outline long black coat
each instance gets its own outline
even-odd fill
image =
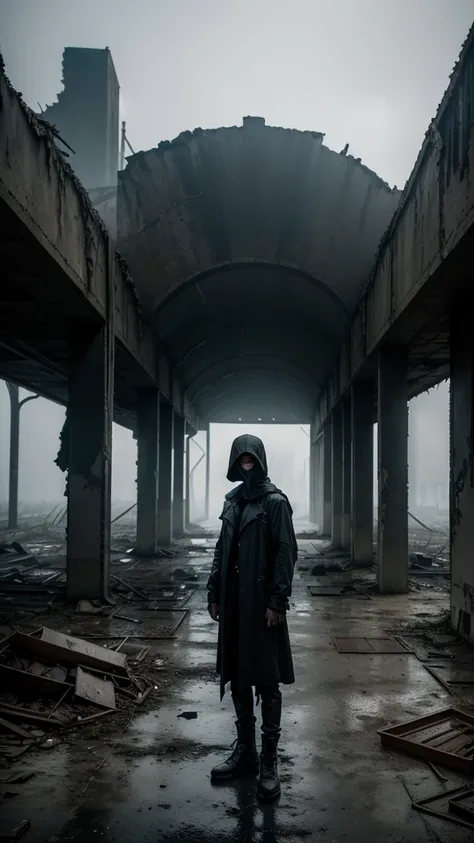
[[[277,683],[290,684],[294,682],[294,671],[286,618],[297,552],[297,547],[288,499],[267,479],[260,483],[254,499],[242,500],[243,487],[234,488],[226,497],[221,517],[222,527],[216,547],[208,586],[208,602],[219,604],[219,625],[217,669],[221,679],[221,700],[224,694],[226,684],[230,679],[230,662],[228,616],[229,560],[236,541],[237,561],[240,572],[238,580],[238,599],[239,607],[238,642],[239,684],[260,687]],[[266,460],[263,443],[255,437],[247,436],[244,450],[255,455],[266,473]],[[283,614],[283,623],[268,628],[265,617],[267,607]],[[239,500],[243,509],[239,522]],[[229,467],[228,479],[235,477]],[[231,453],[235,455],[235,444]]]

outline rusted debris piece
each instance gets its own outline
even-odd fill
[[[437,817],[462,826],[474,831],[474,790],[472,785],[465,785],[416,802],[412,802],[412,807],[416,810],[427,815]]]
[[[430,715],[395,726],[380,730],[378,733],[381,737],[382,745],[406,753],[437,765],[455,770],[461,773],[470,774],[474,773],[474,717],[454,708],[448,708]]]

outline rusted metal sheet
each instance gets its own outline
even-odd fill
[[[474,773],[474,717],[454,708],[448,708],[430,715],[378,731],[383,745],[403,752],[440,766],[447,767],[462,773],[470,774]]]
[[[116,705],[115,700],[115,690],[112,682],[93,675],[85,671],[81,667],[77,667],[76,686],[75,690],[76,696],[87,701],[108,709],[115,709]]]
[[[45,627],[41,633],[41,639],[18,631],[8,638],[8,644],[16,653],[30,656],[41,663],[81,664],[87,666],[119,673],[126,674],[126,655],[114,652],[85,640],[72,637]]]
[[[350,654],[385,654],[411,654],[411,652],[403,643],[396,639],[391,637],[338,637],[333,638],[334,643],[339,653]]]

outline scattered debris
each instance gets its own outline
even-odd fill
[[[172,575],[175,579],[179,580],[190,581],[196,581],[198,577],[195,569],[191,567],[187,567],[186,569],[182,568],[177,568],[173,571]]]
[[[130,664],[137,664],[145,658],[151,648],[131,644],[126,636],[113,648],[107,648],[94,642],[68,635],[44,627],[32,634],[16,631],[0,643],[0,675],[1,679],[0,708],[0,756],[11,761],[31,748],[52,749],[57,745],[58,739],[47,734],[53,729],[57,734],[63,729],[86,724],[103,715],[115,713],[132,704],[141,705],[155,687],[147,678],[131,675],[127,658],[131,655]],[[91,712],[91,706],[106,710]]]
[[[416,802],[412,802],[412,807],[417,811],[455,823],[470,829],[474,831],[474,791],[471,785],[465,785]]]
[[[315,597],[337,596],[348,597],[361,597],[369,600],[370,598],[366,590],[359,589],[353,585],[337,586],[316,586],[312,585],[307,587],[311,595]]]
[[[472,774],[474,770],[474,717],[454,708],[449,708],[408,722],[381,730],[377,733],[381,736],[382,745],[395,749],[441,766],[453,769],[461,773]]]

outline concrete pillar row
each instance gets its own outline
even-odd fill
[[[322,479],[323,491],[322,498],[323,502],[322,513],[322,535],[326,536],[330,536],[332,532],[332,418],[328,418],[323,427],[322,444],[323,457],[322,460]]]
[[[332,436],[331,459],[332,497],[331,528],[332,546],[335,550],[342,547],[343,500],[343,439],[342,435],[343,429],[342,401],[338,401],[332,412]]]
[[[371,565],[373,560],[373,445],[373,428],[374,392],[372,383],[365,381],[355,381],[351,388],[351,530],[351,554],[354,561],[362,565]]]
[[[378,359],[378,541],[378,585],[380,593],[406,593],[408,589],[408,407],[407,376],[407,351],[401,348],[380,347]]]
[[[71,343],[67,420],[64,434],[67,438],[68,472],[67,556],[67,589],[69,599],[108,599],[110,548],[112,434],[114,379],[114,345],[106,325],[93,335]]]
[[[184,533],[184,477],[185,421],[183,417],[175,413],[174,416],[174,429],[173,434],[174,442],[173,485],[173,537],[181,537]]]
[[[159,455],[158,450],[160,414],[160,394],[157,389],[143,391],[138,397],[137,420],[137,552],[143,556],[152,556],[156,554],[157,546],[158,481],[159,465]]]
[[[174,412],[172,404],[161,394],[159,408],[159,457],[158,490],[157,533],[157,546],[166,546],[171,544],[173,533],[173,518],[172,495],[173,478],[172,471],[173,448]]]

